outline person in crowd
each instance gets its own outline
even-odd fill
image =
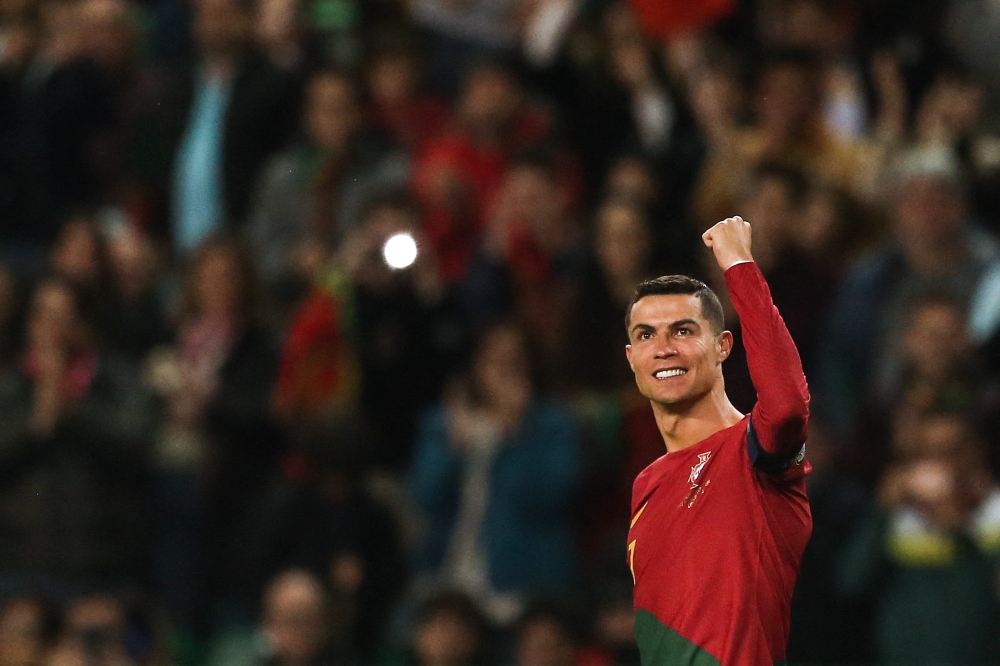
[[[817,350],[823,330],[823,318],[835,293],[839,277],[823,248],[816,255],[807,255],[797,241],[796,230],[805,216],[805,207],[811,190],[805,172],[782,163],[764,162],[752,170],[746,190],[742,193],[740,207],[754,223],[755,260],[768,282],[775,304],[779,309],[800,354],[807,377],[812,375],[817,365]],[[752,405],[755,395],[743,361],[742,345],[735,345],[733,356],[740,361],[727,367],[727,387],[738,404]],[[741,326],[733,326],[734,337],[741,338]]]
[[[453,385],[442,405],[428,412],[420,425],[415,458],[409,477],[409,492],[414,504],[429,525],[416,553],[416,572],[432,583],[437,580],[472,593],[495,620],[509,622],[516,617],[525,598],[535,593],[566,591],[575,578],[576,562],[573,519],[574,497],[580,471],[580,444],[577,423],[563,408],[540,398],[533,383],[527,333],[510,323],[501,323],[486,329],[475,348],[468,374]]]
[[[98,318],[96,333],[108,348],[134,362],[141,362],[154,345],[166,343],[169,333],[164,303],[155,290],[155,253],[147,237],[125,221],[112,225],[103,225],[99,214],[83,212],[69,218],[63,226],[53,248],[51,264],[52,270],[74,284]]]
[[[756,126],[732,131],[725,143],[711,147],[710,155],[697,183],[693,203],[693,213],[699,225],[705,227],[720,217],[720,211],[731,210],[748,179],[748,171],[761,161],[778,161],[797,167],[809,175],[842,186],[851,191],[864,192],[876,174],[870,173],[879,163],[867,159],[859,146],[836,137],[822,127],[821,69],[815,57],[807,51],[779,52],[762,65],[757,84]]]
[[[398,189],[405,185],[408,175],[408,159],[365,130],[363,112],[354,80],[346,73],[324,70],[312,75],[307,88],[304,123],[306,130],[306,140],[275,157],[266,168],[256,196],[245,233],[265,283],[278,299],[294,304],[328,255],[338,247],[348,232],[360,224],[363,209],[368,200],[388,189]]]
[[[894,364],[887,360],[877,364],[874,393],[877,404],[894,412],[901,406],[919,410],[936,409],[971,410],[976,407],[976,388],[983,378],[976,368],[974,350],[967,332],[965,310],[962,303],[947,295],[930,292],[915,299],[906,315],[907,319],[900,342],[900,353]]]
[[[462,666],[466,664],[488,664],[492,661],[489,656],[490,624],[483,612],[471,598],[459,592],[445,591],[429,598],[419,609],[411,649],[411,662],[417,666]]]
[[[627,365],[621,362],[620,348],[628,341],[615,317],[625,309],[630,302],[637,284],[658,274],[652,232],[644,207],[632,198],[617,196],[608,199],[597,211],[590,251],[581,289],[576,301],[569,331],[576,344],[572,357],[589,359],[586,364],[572,364],[566,369],[575,375],[573,385],[586,391],[615,392],[634,384],[634,378]]]
[[[162,628],[156,625],[154,614],[137,597],[98,590],[70,598],[65,606],[55,645],[46,662],[46,666],[76,666],[80,664],[99,666],[163,666],[170,663]]]
[[[344,421],[313,426],[310,432],[300,432],[291,445],[293,453],[285,462],[283,478],[262,492],[264,499],[251,536],[244,543],[247,563],[254,569],[247,572],[245,588],[255,590],[278,571],[293,568],[309,571],[322,579],[333,595],[340,628],[337,639],[341,652],[361,663],[374,663],[388,615],[398,597],[407,572],[399,527],[391,511],[368,491],[362,481],[369,457],[367,439],[357,424]]]
[[[547,607],[543,604],[539,604],[527,610],[518,620],[516,633],[515,662],[518,666],[573,666],[577,665],[578,641],[572,620],[554,607]]]
[[[38,597],[26,595],[7,598],[0,602],[0,666],[43,666],[45,655],[53,640],[53,611]]]
[[[374,201],[369,208],[362,227],[345,242],[339,262],[351,279],[360,372],[360,407],[376,438],[379,466],[392,469],[408,464],[412,457],[411,447],[419,414],[437,399],[447,378],[461,364],[470,335],[454,289],[449,290],[441,275],[441,267],[433,247],[425,241],[422,212],[410,197],[401,193]],[[410,233],[418,242],[418,254],[412,266],[402,270],[390,268],[381,255],[387,239],[398,233]]]
[[[33,290],[27,320],[24,347],[15,366],[8,369],[0,382],[0,474],[4,480],[0,497],[0,514],[6,527],[0,534],[4,577],[21,576],[63,584],[148,583],[150,521],[148,479],[155,420],[150,394],[144,389],[134,368],[96,344],[93,315],[70,282],[58,277],[46,277]]]
[[[685,204],[680,202],[676,192],[671,192],[665,187],[663,172],[654,162],[638,153],[627,153],[618,157],[611,165],[607,173],[604,186],[605,200],[623,199],[644,210],[650,226],[653,261],[667,272],[682,274],[695,274],[702,271],[700,238],[687,219]]]
[[[876,360],[881,352],[881,367],[898,367],[903,346],[898,344],[914,299],[930,289],[947,295],[966,308],[984,273],[1000,259],[997,242],[968,219],[965,193],[957,166],[948,152],[922,150],[908,154],[901,160],[894,196],[892,237],[852,266],[841,284],[827,314],[815,378],[823,397],[822,406],[839,432],[849,429],[872,389]]]
[[[48,660],[49,666],[60,666],[74,664],[94,664],[98,666],[139,666],[140,661],[133,652],[134,646],[128,646],[128,624],[125,609],[121,599],[109,594],[97,594],[80,597],[71,601],[65,611],[63,620],[55,646]]]
[[[0,230],[0,236],[8,252],[15,248],[28,260],[37,264],[55,238],[66,212],[98,204],[106,193],[101,163],[101,149],[118,126],[119,118],[108,77],[92,59],[88,58],[84,46],[81,3],[76,0],[46,0],[33,6],[38,23],[22,64],[3,71],[0,78],[8,77],[4,96],[9,115],[0,126],[0,140],[5,147],[0,172],[0,188],[5,194],[0,200],[0,213],[5,221]]]
[[[547,113],[527,100],[519,81],[511,70],[501,65],[488,63],[476,67],[468,76],[456,104],[455,121],[452,128],[440,136],[427,142],[414,156],[411,181],[412,187],[426,211],[425,231],[442,264],[442,276],[450,285],[458,282],[466,275],[472,256],[482,237],[494,203],[500,192],[509,160],[520,152],[540,145],[552,135]],[[571,180],[572,174],[559,173],[558,181]]]
[[[485,237],[474,258],[462,287],[463,306],[474,323],[478,325],[516,312],[542,353],[540,370],[549,387],[559,388],[569,360],[564,340],[568,337],[569,307],[578,288],[585,255],[585,238],[578,220],[573,212],[572,192],[560,181],[556,158],[542,151],[519,154],[507,166],[496,202],[491,212]]]
[[[96,327],[93,333],[110,349],[118,351],[113,344],[118,323],[114,317],[115,309],[115,299],[107,243],[95,214],[89,211],[82,211],[70,216],[63,225],[53,245],[51,253],[51,270],[74,285],[83,301],[85,309],[94,313]]]
[[[261,485],[274,477],[283,441],[270,413],[271,396],[278,372],[278,355],[275,343],[258,321],[254,270],[244,247],[226,238],[207,239],[194,255],[186,275],[183,312],[175,345],[150,360],[147,379],[164,398],[166,417],[159,436],[157,456],[161,480],[174,480],[164,488],[161,510],[169,518],[159,544],[160,588],[171,598],[171,606],[191,612],[194,569],[200,556],[204,605],[242,596],[232,583],[242,551],[240,546]],[[242,607],[232,612],[240,617]]]
[[[353,663],[351,654],[346,648],[347,638],[342,624],[346,619],[334,603],[319,577],[305,570],[291,569],[280,573],[271,580],[264,594],[259,627],[250,634],[234,634],[222,637],[214,648],[207,662],[210,666],[336,666]]]
[[[109,345],[126,357],[136,362],[143,362],[154,348],[168,343],[173,335],[173,328],[168,316],[162,261],[149,236],[133,224],[124,221],[106,233],[112,285],[113,308],[106,334]]]
[[[296,0],[260,0],[256,5],[253,29],[255,42],[260,51],[266,55],[273,65],[280,69],[292,72],[301,67],[306,55],[303,45],[302,31],[298,17],[300,3]]]
[[[162,95],[151,122],[155,134],[146,150],[156,150],[162,159],[158,169],[152,170],[150,186],[163,200],[166,219],[152,221],[169,235],[179,256],[190,256],[205,238],[220,232],[236,232],[244,227],[260,171],[269,157],[285,145],[298,120],[298,79],[276,67],[252,47],[254,3],[250,0],[200,0],[194,3],[193,32],[197,46],[195,60],[178,74]]]
[[[536,9],[524,35],[526,49],[533,49],[547,37],[557,41],[549,47],[554,54],[543,61],[528,54],[530,89],[554,103],[560,124],[582,166],[587,193],[599,193],[606,175],[623,151],[640,155],[653,166],[664,222],[673,225],[686,222],[692,186],[705,155],[705,140],[698,131],[687,99],[672,87],[657,55],[632,10],[624,3],[611,3],[586,9],[567,2],[535,3]],[[578,47],[585,42],[591,53],[581,52]]]
[[[151,151],[155,121],[153,117],[162,101],[169,78],[166,69],[150,62],[149,32],[140,27],[142,20],[156,20],[146,13],[142,5],[131,0],[79,0],[80,46],[82,56],[99,68],[107,82],[111,106],[115,114],[114,124],[93,143],[101,196],[93,205],[122,207],[145,228],[153,223],[149,209],[153,202],[148,191],[141,186],[150,179],[156,162],[161,159],[159,149]],[[175,45],[186,40],[174,39]]]
[[[982,444],[970,423],[959,415],[959,427],[938,428],[934,421],[954,420],[954,415],[937,413],[923,416],[921,422],[906,431],[915,441],[899,442],[904,448],[881,478],[877,504],[871,507],[843,552],[838,574],[840,589],[847,596],[875,595],[874,631],[877,663],[937,664],[984,664],[1000,662],[1000,638],[994,629],[1000,621],[1000,597],[996,577],[997,536],[1000,523],[1000,493],[990,471]]]
[[[439,98],[421,90],[422,61],[418,52],[405,44],[389,45],[382,48],[373,55],[367,66],[367,88],[372,102],[373,129],[388,133],[397,144],[411,151],[418,149],[422,144],[444,132],[450,123],[452,114],[450,107]]]
[[[833,186],[812,182],[804,200],[801,213],[790,227],[791,240],[801,252],[820,262],[824,271],[832,275],[842,276],[849,259],[859,248],[870,242],[873,230],[874,225],[867,225],[870,215],[846,192]]]

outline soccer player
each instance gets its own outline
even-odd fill
[[[638,288],[625,318],[630,343],[625,350],[641,393],[650,400],[667,452],[639,475],[634,484],[627,556],[634,580],[635,630],[643,666],[767,666],[784,663],[793,586],[812,523],[803,477],[811,470],[804,458],[809,396],[798,352],[771,298],[769,289],[751,255],[751,226],[738,216],[716,224],[702,236],[722,269],[742,327],[747,360],[759,401],[748,416],[740,413],[726,397],[721,365],[733,347],[732,333],[724,330],[723,310],[715,294],[701,282],[684,276],[667,276],[644,282]]]

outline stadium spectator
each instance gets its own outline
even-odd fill
[[[81,664],[100,666],[143,666],[164,663],[164,645],[160,629],[155,626],[151,616],[138,602],[125,596],[104,592],[95,592],[72,598],[66,605],[55,646],[48,657],[47,666],[74,666]]]
[[[808,52],[794,51],[775,55],[762,66],[756,89],[756,125],[746,129],[738,128],[727,135],[728,141],[711,147],[709,159],[699,179],[693,204],[699,228],[704,228],[720,218],[736,204],[741,188],[746,187],[749,170],[764,160],[783,162],[801,169],[810,176],[820,178],[854,191],[862,192],[874,175],[859,146],[835,137],[822,127],[821,70],[815,56]]]
[[[406,184],[408,162],[405,156],[393,150],[391,144],[364,131],[365,120],[355,84],[348,74],[322,70],[309,80],[305,106],[306,140],[275,157],[266,167],[245,232],[265,282],[279,300],[294,304],[303,284],[308,285],[320,265],[343,240],[345,235],[360,224],[362,212],[369,199],[388,189],[397,189]]]
[[[792,602],[792,619],[788,650],[789,658],[799,663],[871,663],[873,657],[872,632],[872,605],[870,597],[846,598],[840,592],[837,579],[838,564],[845,544],[849,542],[870,504],[872,493],[856,469],[856,463],[839,453],[845,448],[828,426],[821,421],[812,420],[807,445],[813,470],[807,480],[813,524],[813,533],[805,551]]]
[[[451,121],[451,107],[440,99],[421,90],[421,60],[417,51],[404,45],[385,46],[373,56],[367,67],[367,87],[372,101],[373,129],[386,133],[394,139],[395,143],[412,151],[420,147],[424,142],[437,136],[445,131]]]
[[[172,577],[166,589],[191,589],[194,563],[201,549],[204,592],[219,600],[242,597],[231,585],[241,554],[240,546],[261,486],[275,476],[282,440],[270,414],[270,402],[278,368],[277,346],[257,321],[255,279],[249,256],[237,242],[215,237],[206,241],[193,256],[186,278],[183,313],[175,346],[152,360],[149,379],[165,398],[167,417],[159,438],[158,456],[161,474],[168,474],[180,484],[160,500],[167,503],[161,511],[186,518],[170,525],[175,532],[162,535],[160,559],[167,568],[159,574]],[[241,607],[233,612],[239,616],[246,608]]]
[[[343,613],[332,600],[320,579],[307,571],[292,569],[278,574],[269,584],[264,594],[260,626],[252,633],[234,633],[219,639],[207,662],[209,666],[334,666],[353,663],[351,654],[348,650]]]
[[[499,318],[517,313],[540,352],[539,372],[548,387],[559,388],[569,349],[563,342],[568,336],[569,311],[583,266],[586,249],[583,231],[573,211],[573,192],[568,184],[561,181],[557,158],[540,152],[522,154],[511,160],[505,171],[495,203],[491,211],[485,237],[474,257],[462,289],[463,304],[471,320],[479,326]]]
[[[575,628],[571,619],[555,608],[548,608],[543,604],[538,604],[525,612],[518,621],[515,651],[515,663],[519,666],[574,666],[579,663],[577,659],[578,648]]]
[[[411,648],[413,663],[419,666],[459,666],[472,663],[491,663],[487,650],[490,638],[488,621],[472,599],[458,592],[443,592],[426,601],[419,611]]]
[[[974,350],[966,330],[964,309],[962,304],[951,298],[931,293],[915,299],[909,310],[901,342],[901,357],[897,366],[880,367],[882,374],[876,377],[875,397],[880,405],[893,411],[901,406],[916,410],[939,409],[962,411],[974,409],[977,385],[983,378],[974,366]]]
[[[0,666],[43,666],[43,660],[53,638],[51,610],[38,598],[30,596],[17,596],[4,600],[0,606]]]
[[[876,601],[874,628],[878,663],[949,664],[996,663],[1000,656],[1000,646],[995,628],[1000,620],[1000,594],[996,579],[997,532],[1000,521],[1000,494],[987,465],[982,445],[969,423],[960,421],[959,427],[947,427],[944,438],[925,436],[910,444],[910,455],[900,455],[880,481],[878,505],[871,507],[844,551],[838,576],[843,593],[854,596],[874,594]],[[939,431],[934,422],[942,416],[931,414],[911,431],[915,437]]]
[[[415,153],[411,174],[412,187],[425,208],[427,239],[434,246],[442,265],[442,275],[448,283],[455,283],[465,276],[469,262],[485,228],[492,207],[502,185],[508,160],[519,152],[538,145],[550,137],[548,115],[527,100],[519,82],[511,70],[495,63],[477,66],[468,76],[456,105],[456,116],[453,129],[427,143]]]
[[[279,70],[252,48],[253,1],[245,0],[200,0],[194,4],[193,32],[197,45],[197,55],[191,63],[176,75],[161,98],[152,121],[157,136],[146,149],[156,151],[163,159],[151,185],[168,201],[166,220],[153,220],[165,226],[176,250],[182,256],[188,256],[212,233],[235,232],[244,226],[259,173],[268,158],[286,143],[298,119],[296,79]]]
[[[5,147],[0,176],[4,194],[0,201],[3,223],[0,236],[9,254],[13,249],[35,263],[53,241],[66,214],[79,208],[97,204],[105,193],[100,150],[120,120],[107,76],[84,52],[80,3],[75,0],[47,0],[27,7],[22,20],[34,15],[38,22],[26,33],[31,46],[25,47],[24,61],[2,72],[2,77],[7,77],[4,105],[8,114],[0,130]]]
[[[154,347],[165,344],[171,339],[173,331],[168,316],[162,263],[149,237],[134,225],[124,222],[109,231],[107,243],[113,290],[114,303],[107,334],[108,344],[128,358],[137,362],[145,360]]]
[[[292,442],[294,454],[286,463],[284,477],[261,493],[263,498],[251,535],[244,542],[247,573],[243,587],[255,591],[276,572],[292,567],[308,570],[323,580],[334,596],[338,620],[338,644],[343,652],[359,663],[373,663],[390,613],[408,573],[396,518],[362,483],[368,462],[367,439],[355,423],[343,422],[314,425],[310,432],[298,429],[298,437]]]
[[[4,577],[23,576],[65,584],[146,583],[149,560],[149,510],[148,475],[155,421],[149,394],[142,387],[136,370],[95,344],[93,313],[88,311],[72,285],[60,278],[45,278],[33,290],[26,328],[25,345],[16,365],[6,371],[0,384],[0,445],[4,483],[0,506],[6,528],[0,535]]]
[[[526,334],[508,323],[489,327],[476,347],[469,372],[449,391],[444,404],[428,412],[421,423],[415,459],[408,479],[411,499],[427,521],[427,531],[416,553],[417,573],[468,591],[481,601],[491,617],[510,623],[517,615],[525,598],[535,593],[565,591],[574,581],[577,564],[573,536],[573,501],[580,471],[579,434],[573,418],[563,409],[540,398],[535,392]]]
[[[119,323],[115,318],[115,299],[107,243],[95,215],[89,212],[81,212],[67,218],[55,240],[51,254],[51,271],[73,284],[83,302],[84,310],[94,313],[96,329],[92,332],[112,350],[119,352],[113,345]]]
[[[353,280],[352,295],[361,374],[361,409],[376,438],[377,464],[384,468],[399,468],[411,461],[411,446],[419,413],[435,400],[449,375],[467,354],[464,348],[470,336],[454,290],[449,290],[441,276],[440,264],[432,246],[425,241],[420,210],[407,195],[398,194],[373,201],[365,216],[363,225],[345,244],[339,261]],[[419,250],[412,266],[400,270],[390,268],[382,255],[386,241],[397,233],[410,233],[415,237]]]
[[[997,242],[968,219],[966,199],[957,166],[948,152],[927,149],[908,154],[902,161],[894,198],[892,236],[879,249],[858,261],[843,280],[828,315],[817,376],[824,396],[823,406],[840,432],[849,428],[871,391],[880,352],[882,372],[890,372],[899,365],[902,348],[899,344],[906,315],[916,297],[931,290],[947,295],[966,307],[983,274],[1000,259]]]

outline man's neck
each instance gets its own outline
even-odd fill
[[[718,387],[695,402],[684,406],[671,406],[652,403],[655,419],[668,453],[680,451],[695,445],[719,431],[732,426],[739,422],[744,416],[731,403],[725,393],[724,386],[721,382]]]

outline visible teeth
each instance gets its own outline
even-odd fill
[[[678,369],[664,370],[658,371],[654,376],[660,379],[671,377],[680,376],[687,371],[683,369],[677,368]]]

